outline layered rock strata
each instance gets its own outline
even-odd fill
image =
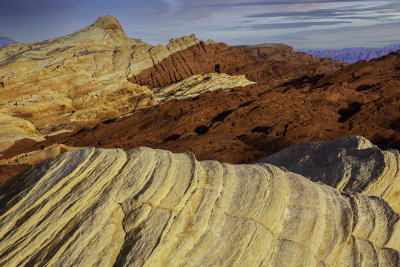
[[[298,52],[294,51],[293,47],[285,44],[277,44],[271,43],[273,44],[248,45],[236,46],[245,52],[250,54],[262,60],[269,61],[279,61],[295,63],[306,65],[315,66],[318,70],[318,74],[324,73],[325,74],[330,74],[347,66],[347,64],[338,60],[333,61],[330,57],[315,57],[306,53],[302,52]]]
[[[15,117],[10,116],[0,113],[0,153],[13,145],[15,141],[22,139],[27,138],[37,141],[37,142],[45,140],[43,136],[39,133],[35,127],[31,122]]]
[[[12,44],[0,50],[0,112],[13,116],[28,120],[33,123],[40,132],[45,134],[62,129],[74,129],[98,122],[141,108],[155,104],[153,94],[148,88],[135,85],[127,81],[130,76],[135,75],[161,61],[173,53],[199,43],[195,36],[172,39],[167,46],[159,45],[154,47],[145,43],[127,37],[118,20],[110,16],[106,16],[98,19],[94,24],[72,34],[59,38],[31,44]]]
[[[367,139],[357,136],[351,136],[329,141],[299,144],[289,147],[273,154],[261,160],[262,163],[269,163],[306,177],[315,182],[321,182],[344,192],[355,192],[370,196],[377,196],[387,201],[396,212],[400,213],[400,154],[398,150],[392,149],[385,151],[381,150]]]
[[[43,145],[47,146],[57,142],[77,147],[96,146],[107,148],[119,147],[126,150],[139,146],[145,146],[179,152],[188,151],[194,153],[201,160],[212,159],[224,162],[237,163],[255,162],[268,155],[294,144],[315,141],[330,140],[349,135],[359,135],[367,138],[383,149],[400,147],[399,119],[395,115],[400,104],[400,59],[393,54],[370,62],[360,62],[328,76],[305,77],[288,82],[281,86],[269,90],[261,83],[253,84],[226,92],[220,90],[204,93],[194,98],[179,100],[171,100],[154,107],[138,111],[131,116],[100,124],[94,128],[83,130],[78,133],[49,137],[45,142],[29,146],[16,144],[12,149],[3,153],[9,157],[15,156],[16,151],[23,152],[37,150]]]
[[[162,99],[158,94],[156,102],[152,89],[159,89],[195,75],[205,75],[216,72],[233,75],[244,75],[252,81],[261,82],[266,89],[290,79],[321,73],[321,69],[313,62],[305,64],[288,60],[284,63],[276,61],[265,61],[222,43],[216,44],[212,41],[202,42],[193,35],[171,40],[168,45],[152,46],[135,39],[128,38],[117,19],[111,16],[105,16],[99,18],[94,24],[67,36],[30,44],[12,44],[0,50],[0,112],[15,117],[28,121],[34,125],[40,134],[45,135],[66,130],[75,130],[92,127],[97,123],[158,104]],[[240,82],[229,87],[243,86]],[[332,63],[332,68],[340,68]],[[198,92],[205,92],[203,88]],[[214,85],[211,90],[217,89]]]
[[[0,199],[3,204],[0,210],[0,265],[9,265],[88,266],[92,265],[113,266],[161,266],[165,265],[184,266],[212,265],[227,266],[344,266],[394,266],[399,263],[400,239],[400,216],[384,201],[377,197],[369,197],[354,193],[342,193],[326,185],[313,182],[302,176],[268,164],[244,165],[232,165],[209,161],[198,162],[190,153],[176,154],[165,151],[139,148],[126,152],[118,149],[108,150],[90,148],[62,155],[29,168],[0,188]]]
[[[136,84],[148,86],[150,88],[164,87],[194,75],[199,74],[203,75],[216,72],[232,75],[245,75],[249,80],[257,82],[267,88],[271,88],[291,79],[300,78],[306,75],[311,76],[322,74],[328,74],[343,68],[346,64],[329,60],[312,59],[312,57],[303,53],[297,53],[303,56],[286,56],[284,51],[279,50],[274,58],[268,59],[250,53],[246,50],[239,49],[235,47],[231,47],[223,43],[201,42],[186,49],[179,51],[171,55],[152,67],[132,76],[129,80]]]
[[[177,99],[179,100],[197,96],[205,92],[210,92],[221,89],[225,91],[230,90],[234,88],[243,87],[248,85],[255,84],[255,82],[250,81],[245,78],[245,75],[236,76],[232,76],[225,74],[211,73],[206,75],[194,75],[181,81],[168,86],[157,89],[153,92],[156,98],[159,102],[165,101],[163,100]]]

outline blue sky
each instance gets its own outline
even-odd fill
[[[218,42],[225,42],[231,45],[269,43],[285,43],[291,45],[296,49],[330,49],[357,46],[378,47],[400,41],[400,0],[350,1],[339,0],[333,1],[326,0],[320,1],[307,0],[287,1],[268,0],[264,1],[246,0],[126,0],[16,0],[0,0],[0,36],[6,36],[21,42],[39,41],[65,35],[91,24],[101,15],[113,15],[119,19],[128,36],[141,39],[151,44],[167,43],[170,38],[193,34],[203,40],[212,39]]]

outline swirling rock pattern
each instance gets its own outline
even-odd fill
[[[29,168],[0,187],[0,265],[59,266],[216,266],[395,266],[399,263],[400,239],[400,217],[384,200],[355,193],[341,192],[327,185],[313,182],[302,176],[268,164],[240,165],[223,164],[215,161],[197,161],[191,153],[175,154],[167,151],[139,148],[125,152],[116,148],[108,150],[90,148],[64,154]]]
[[[171,54],[194,45],[200,42],[194,35],[170,40],[168,45],[151,46],[139,40],[128,38],[118,20],[110,15],[99,18],[95,23],[67,36],[30,44],[13,44],[0,49],[0,112],[13,116],[28,120],[33,123],[40,133],[45,134],[62,129],[73,129],[85,126],[127,113],[132,110],[151,106],[155,104],[152,93],[148,88],[130,83],[127,79],[133,75],[139,74],[143,70],[153,66]]]

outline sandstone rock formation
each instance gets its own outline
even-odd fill
[[[118,147],[126,150],[141,146],[164,149],[176,152],[188,151],[194,153],[199,160],[211,159],[224,162],[237,163],[255,162],[268,155],[294,144],[315,141],[330,140],[349,135],[358,135],[366,137],[381,148],[400,148],[400,124],[397,115],[397,108],[400,104],[400,58],[394,54],[368,62],[361,62],[330,75],[309,77],[292,80],[280,86],[270,89],[261,82],[226,92],[220,90],[204,93],[195,98],[169,101],[148,109],[138,111],[128,117],[100,124],[93,128],[74,133],[50,137],[43,143],[20,146],[17,142],[9,151],[4,151],[4,155],[11,157],[19,153],[38,150],[42,146],[46,147],[55,143],[64,143],[71,146],[80,147],[96,146],[106,148]]]
[[[328,74],[332,73],[348,65],[347,64],[338,60],[334,61],[330,58],[326,57],[316,57],[303,52],[295,52],[292,46],[284,44],[277,44],[273,43],[271,44],[249,45],[236,46],[240,49],[260,59],[267,61],[281,61],[313,66],[318,69],[316,74],[322,74],[320,73]]]
[[[126,152],[118,149],[106,150],[89,148],[65,154],[31,167],[0,187],[0,264],[9,266],[26,265],[90,266],[94,265],[109,266],[213,266],[345,266],[396,266],[400,259],[400,217],[386,202],[377,197],[370,197],[350,192],[342,193],[326,185],[313,182],[302,176],[268,164],[244,165],[232,165],[209,161],[198,162],[190,153],[179,154],[146,148],[139,148]],[[359,164],[356,157],[352,166]]]
[[[157,89],[154,92],[156,99],[159,99],[159,102],[172,98],[179,99],[183,99],[200,95],[202,93],[209,91],[214,91],[219,89],[228,90],[238,87],[243,87],[248,85],[255,84],[255,82],[252,82],[246,79],[244,75],[236,76],[232,76],[225,74],[212,73],[205,75],[194,75],[181,81],[168,86]]]
[[[89,128],[102,121],[106,121],[137,110],[155,105],[164,100],[158,93],[156,102],[153,92],[145,86],[162,91],[178,88],[180,84],[163,89],[159,89],[195,75],[205,75],[216,72],[233,75],[246,75],[247,79],[261,83],[265,90],[292,79],[324,72],[315,61],[303,62],[285,61],[285,62],[261,60],[238,49],[230,47],[222,43],[217,44],[210,40],[205,43],[199,40],[194,36],[171,39],[168,45],[152,46],[135,39],[128,38],[117,19],[111,16],[105,16],[98,19],[94,24],[67,36],[30,44],[12,44],[0,50],[0,113],[30,121],[43,136],[67,130],[78,130],[82,128]],[[329,71],[343,67],[332,63]],[[232,88],[245,85],[239,82],[228,86]],[[207,90],[196,86],[192,87],[202,93]],[[220,86],[227,86],[226,76],[217,76],[226,80]],[[215,90],[218,86],[213,86],[208,89]],[[193,77],[192,82],[198,83]]]
[[[53,158],[65,152],[74,151],[81,149],[77,147],[72,147],[62,144],[54,144],[41,150],[24,153],[18,155],[10,158],[4,159],[0,159],[0,166],[3,165],[33,165],[48,159]]]
[[[332,61],[327,59],[323,60],[314,58],[304,53],[293,53],[290,55],[285,55],[285,51],[277,50],[277,55],[270,60],[248,52],[246,49],[242,50],[235,47],[230,47],[223,43],[201,42],[197,44],[173,54],[137,75],[133,75],[129,80],[134,83],[147,86],[153,88],[164,87],[196,74],[206,74],[216,72],[225,73],[231,75],[245,75],[250,80],[261,84],[267,88],[272,88],[286,81],[305,76],[305,75],[312,76],[319,74],[327,74],[339,70],[347,64]]]
[[[8,148],[13,145],[15,141],[26,138],[28,138],[39,142],[45,140],[39,133],[33,124],[29,121],[14,117],[10,116],[0,113],[0,153]]]
[[[199,42],[195,36],[172,39],[167,46],[160,45],[155,47],[127,37],[118,21],[114,17],[106,16],[98,19],[94,24],[72,34],[59,38],[31,44],[13,44],[0,50],[0,112],[8,115],[26,119],[33,123],[40,132],[46,134],[61,129],[75,129],[108,119],[136,109],[146,107],[155,104],[151,90],[131,83],[126,80],[131,76],[139,73],[144,69],[149,68],[171,54],[194,45]]]
[[[381,150],[365,138],[357,136],[350,136],[330,141],[299,144],[286,148],[263,159],[259,162],[272,164],[276,166],[283,167],[288,170],[306,177],[315,182],[321,182],[335,188],[340,191],[360,193],[364,195],[380,197],[387,201],[396,212],[400,214],[400,160],[400,155],[399,151],[393,149],[385,151]]]

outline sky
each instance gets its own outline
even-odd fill
[[[93,23],[99,16],[112,15],[118,19],[129,37],[140,39],[153,45],[160,43],[168,43],[168,39],[193,34],[204,41],[211,39],[231,45],[271,43],[283,43],[291,45],[296,49],[336,49],[359,46],[370,47],[379,47],[400,41],[400,0],[348,1],[343,0],[329,1],[299,0],[289,1],[266,0],[262,1],[248,0],[86,0],[0,0],[0,36],[9,37],[20,42],[34,42],[62,36],[73,32]]]

